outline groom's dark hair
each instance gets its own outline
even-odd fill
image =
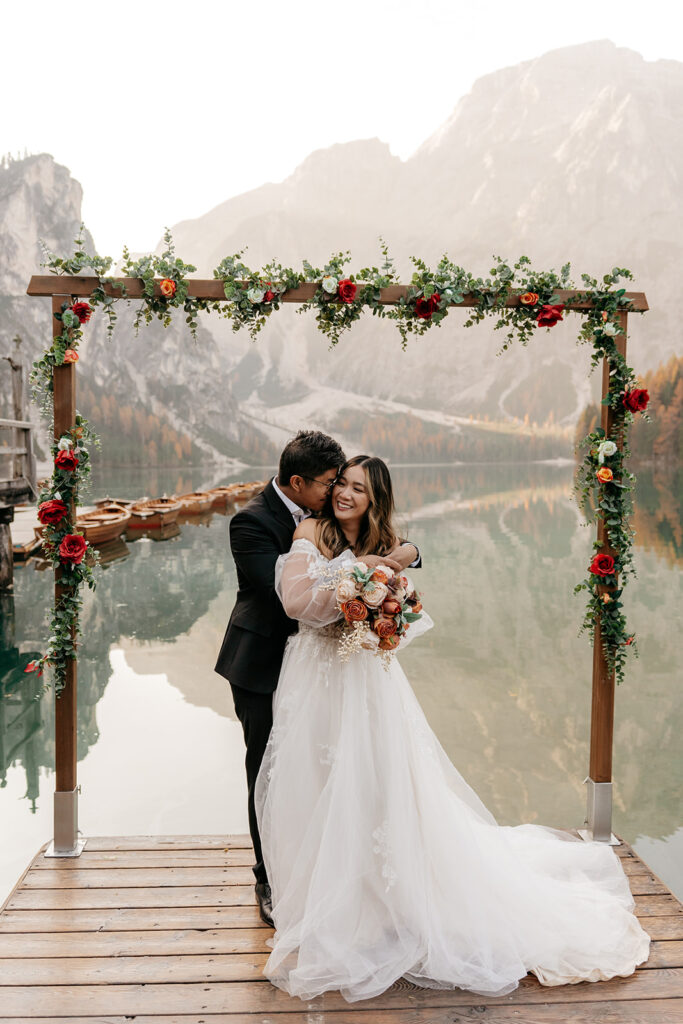
[[[301,430],[287,444],[281,453],[278,472],[278,483],[286,487],[294,474],[307,478],[314,478],[324,471],[341,467],[346,460],[343,449],[333,438],[319,431]]]

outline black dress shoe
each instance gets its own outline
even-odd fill
[[[268,883],[255,883],[255,892],[259,906],[260,916],[263,921],[270,927],[274,928],[274,924],[272,916],[272,901],[271,888]]]

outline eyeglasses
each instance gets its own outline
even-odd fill
[[[325,488],[326,492],[329,492],[334,486],[338,482],[338,478],[335,478],[329,482],[306,476],[300,474],[302,478],[310,482],[319,484]]]

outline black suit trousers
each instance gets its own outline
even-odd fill
[[[248,789],[248,813],[250,833],[254,849],[255,859],[253,870],[257,883],[268,883],[267,873],[263,859],[254,802],[254,792],[256,780],[272,726],[272,713],[273,693],[261,693],[248,690],[231,684],[236,715],[242,725],[246,749],[245,763]]]

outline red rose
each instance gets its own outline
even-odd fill
[[[397,630],[397,625],[393,618],[391,618],[380,616],[373,622],[372,627],[373,631],[382,639],[392,636]]]
[[[60,450],[55,457],[55,466],[63,470],[70,471],[75,470],[79,462],[78,456],[72,450]]]
[[[341,606],[347,623],[364,621],[368,616],[368,609],[364,602],[359,599],[352,599]]]
[[[634,642],[635,638],[635,634],[628,637],[625,642],[625,645],[630,645]]]
[[[170,298],[175,295],[177,284],[171,279],[165,278],[160,281],[159,287],[163,297]]]
[[[71,306],[71,310],[78,319],[81,324],[88,322],[93,311],[92,307],[86,302],[76,302]]]
[[[357,288],[356,284],[349,279],[343,279],[339,281],[338,288],[338,294],[342,301],[346,303],[352,302],[356,294]]]
[[[625,392],[622,398],[622,402],[626,409],[634,413],[646,410],[649,400],[649,393],[647,389],[633,389],[635,390]]]
[[[59,523],[67,513],[68,510],[66,505],[63,501],[56,499],[51,499],[40,504],[37,514],[40,522],[45,525],[49,524],[53,525]]]
[[[540,328],[541,326],[551,327],[563,319],[561,314],[564,308],[563,304],[554,305],[544,304],[539,311],[537,318],[537,324]]]
[[[598,576],[605,577],[612,575],[614,571],[615,564],[612,556],[605,554],[596,554],[593,559],[589,567],[589,571],[593,574]]]
[[[275,297],[276,293],[274,291],[270,290],[272,286],[272,282],[267,282],[267,289],[264,295],[263,302],[272,302]]]
[[[430,298],[420,298],[416,301],[415,308],[417,317],[421,319],[431,319],[433,313],[438,307],[440,296],[436,291]]]
[[[82,561],[87,547],[87,543],[84,537],[80,534],[67,534],[60,543],[59,548],[59,555],[62,560],[74,564],[78,564]]]
[[[400,644],[400,638],[397,634],[393,634],[387,637],[381,638],[378,644],[378,649],[383,650],[393,650]]]
[[[39,675],[43,675],[42,670],[39,666],[39,663],[35,661],[30,661],[24,669],[24,673],[34,672],[37,671]]]
[[[401,606],[399,602],[391,598],[385,600],[382,606],[382,612],[388,616],[394,616],[400,613],[401,609]]]

